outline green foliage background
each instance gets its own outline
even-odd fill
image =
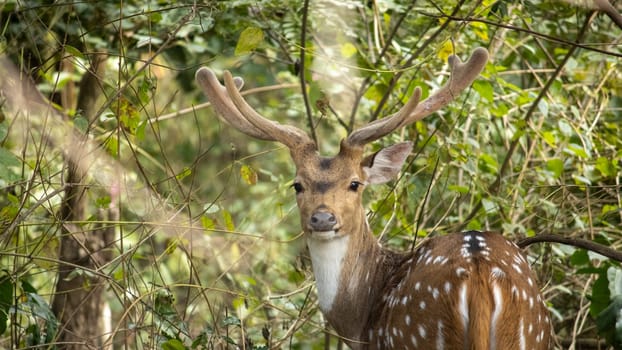
[[[105,277],[115,348],[324,348],[325,324],[318,309],[291,186],[293,167],[283,146],[250,139],[218,121],[194,82],[194,72],[202,65],[245,77],[248,102],[268,118],[310,129],[296,71],[304,62],[313,121],[323,153],[334,153],[340,138],[353,128],[396,111],[419,85],[427,96],[447,78],[447,56],[453,52],[464,59],[477,45],[489,48],[491,61],[473,87],[442,111],[370,146],[370,151],[401,140],[415,141],[415,151],[398,182],[367,191],[370,223],[386,245],[405,250],[423,237],[467,229],[503,231],[512,240],[544,233],[586,238],[618,249],[622,242],[622,117],[621,30],[606,16],[573,1],[502,1],[310,1],[304,55],[301,59],[301,30],[305,11],[302,1],[254,0],[179,2],[51,2],[7,0],[0,5],[0,50],[65,117],[60,124],[86,134],[105,154],[90,166],[87,202],[90,219],[71,223],[88,232],[99,225],[114,225],[117,235],[113,260],[96,270],[75,269],[75,274],[95,274]],[[26,104],[15,114],[0,98],[0,342],[0,348],[16,348],[53,343],[57,325],[49,306],[59,263],[58,244],[61,222],[57,216],[63,193],[64,155],[73,150],[44,142],[50,123]],[[603,340],[612,347],[622,344],[621,308],[622,276],[618,263],[565,245],[540,244],[528,250],[553,316],[557,349]],[[107,53],[106,75],[100,82],[105,91],[96,120],[90,123],[74,106],[63,103],[63,96],[71,95],[95,54]],[[111,207],[120,209],[119,221],[99,222],[97,212]],[[21,129],[19,119],[29,115],[30,130]]]

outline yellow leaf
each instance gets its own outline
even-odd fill
[[[225,225],[226,229],[232,232],[235,231],[235,227],[232,216],[231,215],[228,211],[224,210],[223,209],[222,214],[223,218],[225,222]]]
[[[257,184],[258,176],[255,170],[251,167],[246,165],[242,165],[240,169],[240,174],[243,180],[249,185],[253,185]]]
[[[342,57],[346,58],[350,58],[351,57],[357,53],[357,49],[353,44],[349,43],[346,43],[342,45],[340,49]]]
[[[262,29],[255,27],[248,27],[241,33],[234,52],[235,56],[243,55],[249,53],[253,51],[263,42],[264,36]]]
[[[437,54],[440,59],[446,62],[449,56],[453,54],[454,54],[454,49],[452,41],[448,40],[442,44],[442,45],[438,54]]]
[[[481,39],[484,41],[488,41],[489,40],[488,33],[488,28],[486,24],[485,23],[477,22],[471,22],[470,24],[473,29],[475,34]]]

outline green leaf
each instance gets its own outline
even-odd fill
[[[548,145],[552,147],[556,147],[557,141],[557,139],[554,133],[550,131],[546,131],[542,133],[542,136],[544,140]]]
[[[264,33],[260,28],[254,27],[248,27],[241,33],[234,52],[236,56],[244,55],[253,51],[263,42],[264,37]]]
[[[176,179],[179,180],[181,180],[192,174],[192,170],[189,168],[188,167],[184,167],[182,171],[176,175]]]
[[[494,90],[490,82],[483,80],[476,80],[473,84],[473,86],[474,90],[478,92],[480,96],[489,102],[492,103],[494,99]]]
[[[605,273],[601,273],[592,286],[592,290],[590,308],[590,312],[592,316],[596,316],[600,313],[609,305],[610,297],[610,292],[608,284],[608,279]]]
[[[357,53],[357,49],[352,43],[348,42],[347,42],[340,47],[341,56],[345,58],[349,58],[353,56]]]
[[[612,158],[611,160],[605,157],[599,157],[596,162],[595,168],[600,172],[603,177],[607,177],[614,176],[617,172],[617,162],[615,162]]]
[[[564,150],[564,152],[568,154],[577,156],[581,158],[585,159],[589,157],[588,154],[582,146],[574,144],[569,144]]]
[[[0,147],[0,179],[10,183],[19,180],[19,175],[9,167],[19,167],[21,163],[18,158],[14,155],[8,150],[4,148]]]
[[[570,263],[574,266],[579,267],[577,266],[582,266],[589,265],[590,261],[589,256],[586,250],[583,249],[579,249],[574,252],[570,258]]]
[[[10,152],[10,151],[4,148],[0,147],[0,165],[6,167],[15,166],[19,166],[20,162],[17,157]]]
[[[3,116],[1,112],[0,115],[0,124],[0,142],[2,142],[6,137],[8,133],[8,130],[7,123],[4,122],[1,118],[3,118]]]
[[[214,229],[216,225],[215,224],[213,220],[208,217],[204,215],[201,218],[201,223],[203,227],[206,231],[210,231]]]
[[[498,169],[498,163],[496,159],[492,156],[488,154],[484,153],[479,156],[479,161],[478,165],[480,169],[489,173],[497,173]]]
[[[457,192],[462,194],[466,194],[469,192],[469,188],[467,186],[453,185],[449,185],[448,188],[448,190]]]
[[[63,47],[64,51],[69,54],[73,56],[78,57],[84,59],[85,57],[83,53],[75,47],[65,44]]]
[[[81,116],[76,116],[73,120],[73,124],[75,128],[81,132],[83,134],[85,134],[89,126],[89,121],[85,118]]]
[[[187,349],[181,341],[177,339],[171,339],[161,344],[162,349],[165,350],[185,350]]]
[[[110,207],[111,201],[111,197],[106,195],[107,196],[103,196],[96,199],[96,204],[97,208],[103,209],[107,209]]]
[[[225,226],[227,230],[232,231],[232,232],[235,231],[235,226],[231,215],[229,211],[225,210],[223,210],[222,213],[223,218],[225,222]]]
[[[622,311],[622,296],[618,296],[613,299],[611,303],[597,315],[596,322],[598,333],[607,340],[610,344],[614,344],[616,349],[622,348],[622,322],[620,322],[619,317]]]
[[[235,316],[227,316],[223,321],[223,326],[240,326],[241,324],[241,322],[239,318]]]
[[[562,160],[557,158],[549,159],[546,163],[546,169],[551,172],[553,173],[554,178],[559,178],[563,172],[564,168],[564,164]]]
[[[622,271],[619,267],[612,266],[607,269],[607,277],[609,281],[609,285],[610,293],[611,298],[619,296],[622,296]]]
[[[9,275],[5,273],[0,278],[0,336],[6,331],[7,327],[8,317],[10,308],[14,301],[13,296],[13,284]]]

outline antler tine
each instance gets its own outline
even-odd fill
[[[217,114],[223,122],[252,137],[264,140],[275,141],[273,137],[254,127],[254,125],[247,121],[230,99],[226,92],[226,88],[221,85],[213,71],[205,67],[201,67],[196,73],[195,78],[198,84],[202,89],[209,101],[217,112]],[[244,83],[241,78],[237,80],[240,89]]]
[[[272,121],[262,116],[251,107],[244,99],[239,92],[235,85],[234,79],[229,71],[225,71],[224,74],[225,87],[230,98],[239,111],[248,123],[252,124],[256,129],[266,135],[270,135],[271,139],[279,142],[291,149],[295,149],[305,147],[312,144],[315,148],[315,144],[312,140],[305,132],[298,128]]]
[[[451,68],[451,76],[447,84],[435,93],[420,103],[417,103],[420,97],[420,90],[416,89],[408,103],[398,112],[390,116],[371,123],[360,129],[356,130],[347,138],[346,143],[351,146],[362,146],[367,143],[371,142],[388,134],[396,129],[422,119],[438,110],[446,105],[452,100],[474,81],[484,68],[488,60],[488,51],[481,47],[474,50],[472,54],[466,63],[462,63],[459,58],[453,55],[449,57],[448,61]]]
[[[368,143],[378,139],[405,125],[407,117],[414,111],[418,104],[421,96],[421,89],[416,87],[411,97],[406,104],[397,112],[390,116],[376,120],[352,132],[345,141],[348,146],[353,147],[361,147]]]
[[[213,71],[205,67],[201,67],[196,74],[196,80],[213,106],[216,110],[222,121],[251,137],[263,140],[280,142],[291,148],[295,148],[309,143],[313,143],[309,137],[301,130],[290,126],[285,126],[269,120],[260,115],[249,106],[240,94],[238,90],[243,86],[243,80],[238,77],[233,78],[229,72],[225,70],[225,87],[220,83]]]

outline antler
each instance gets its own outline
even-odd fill
[[[466,63],[462,63],[459,58],[453,55],[449,57],[448,61],[451,68],[451,76],[447,84],[434,94],[419,104],[421,92],[420,88],[416,88],[410,99],[397,113],[370,123],[363,127],[352,132],[344,142],[346,146],[353,147],[361,147],[368,143],[385,136],[395,130],[421,119],[445,106],[467,87],[473,82],[486,65],[488,58],[488,53],[486,49],[480,47],[474,50],[471,56]]]
[[[264,140],[280,142],[289,148],[294,149],[311,145],[316,146],[311,139],[304,131],[293,126],[283,125],[265,118],[253,109],[244,99],[239,92],[243,84],[243,80],[238,77],[233,78],[229,71],[224,71],[224,78],[225,86],[221,85],[213,72],[205,67],[201,67],[196,74],[196,80],[216,110],[223,121],[238,130],[252,137]]]

